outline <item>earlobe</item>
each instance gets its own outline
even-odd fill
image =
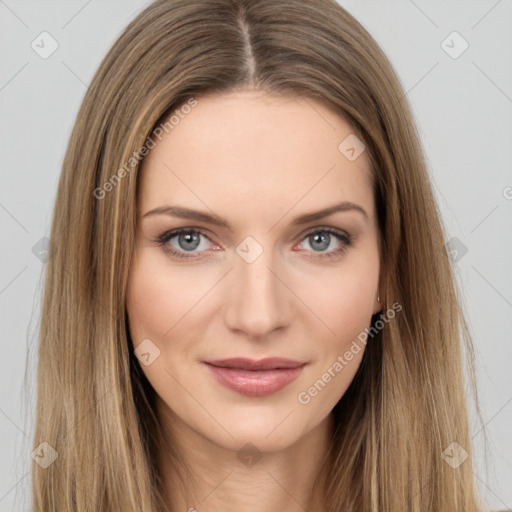
[[[377,296],[375,301],[374,302],[372,313],[374,315],[382,311],[382,305],[380,299],[380,292],[377,292]]]

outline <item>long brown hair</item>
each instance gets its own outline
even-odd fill
[[[86,94],[71,135],[60,178],[51,231],[51,247],[46,270],[40,332],[37,415],[34,447],[46,441],[59,456],[47,469],[33,462],[33,509],[74,512],[123,510],[154,511],[162,509],[162,486],[156,461],[162,443],[160,427],[154,412],[154,391],[145,379],[132,350],[125,306],[125,293],[134,245],[137,187],[142,148],[148,144],[154,129],[173,111],[204,94],[252,87],[274,94],[297,95],[322,101],[346,120],[364,142],[372,165],[374,194],[379,221],[382,265],[381,301],[384,310],[397,301],[404,309],[370,341],[355,379],[333,411],[336,422],[329,476],[324,492],[329,510],[435,512],[480,511],[474,490],[471,451],[464,386],[467,380],[475,389],[471,339],[458,297],[441,221],[419,139],[403,89],[388,59],[367,31],[334,0],[159,0],[149,6],[129,24],[102,62]],[[441,455],[455,441],[469,456],[457,468],[447,463]],[[171,454],[179,464],[179,453]],[[464,366],[463,352],[469,355]]]

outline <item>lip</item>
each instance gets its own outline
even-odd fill
[[[253,360],[245,358],[228,359],[209,361],[203,361],[219,383],[232,390],[247,396],[268,396],[282,389],[298,378],[304,367],[308,363],[282,358],[268,358],[260,360]]]

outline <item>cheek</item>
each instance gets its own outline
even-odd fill
[[[135,346],[144,338],[155,339],[161,338],[162,333],[171,328],[169,316],[162,313],[165,311],[172,311],[173,295],[170,293],[166,294],[162,291],[165,289],[162,276],[158,280],[156,275],[146,272],[142,266],[132,270],[127,291],[127,309],[129,320],[131,336]]]
[[[131,268],[127,292],[126,304],[132,337],[135,344],[146,338],[161,340],[172,333],[174,328],[187,314],[208,290],[210,287],[205,279],[200,280],[189,272],[185,271],[175,272],[170,272],[168,265],[162,264],[161,258],[148,255],[143,255],[139,262]]]
[[[342,345],[370,324],[378,284],[379,268],[378,256],[373,255],[348,262],[346,265],[341,265],[337,270],[327,269],[321,274],[317,274],[306,286],[308,293],[305,301],[312,312],[323,322],[317,322],[325,334],[321,336],[325,341],[330,341],[335,345]],[[329,348],[329,342],[325,348]]]
[[[316,286],[311,280],[307,285],[308,294],[306,303],[317,317],[312,337],[317,340],[316,363],[308,373],[298,398],[299,403],[303,406],[309,404],[306,410],[319,418],[333,408],[351,383],[364,355],[366,334],[371,322],[373,306],[377,289],[379,273],[378,251],[360,252],[357,258],[349,259],[335,271],[328,269],[323,276],[318,273],[315,277]]]

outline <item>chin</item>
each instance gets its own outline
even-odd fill
[[[291,394],[290,402],[288,406],[281,403],[262,403],[256,407],[253,403],[250,407],[243,404],[236,405],[212,407],[216,412],[215,421],[211,419],[206,425],[198,418],[190,419],[194,429],[203,437],[224,448],[237,452],[248,445],[252,445],[260,452],[276,452],[287,448],[293,445],[319,425],[328,413],[319,416],[312,408],[308,409],[295,404]]]

